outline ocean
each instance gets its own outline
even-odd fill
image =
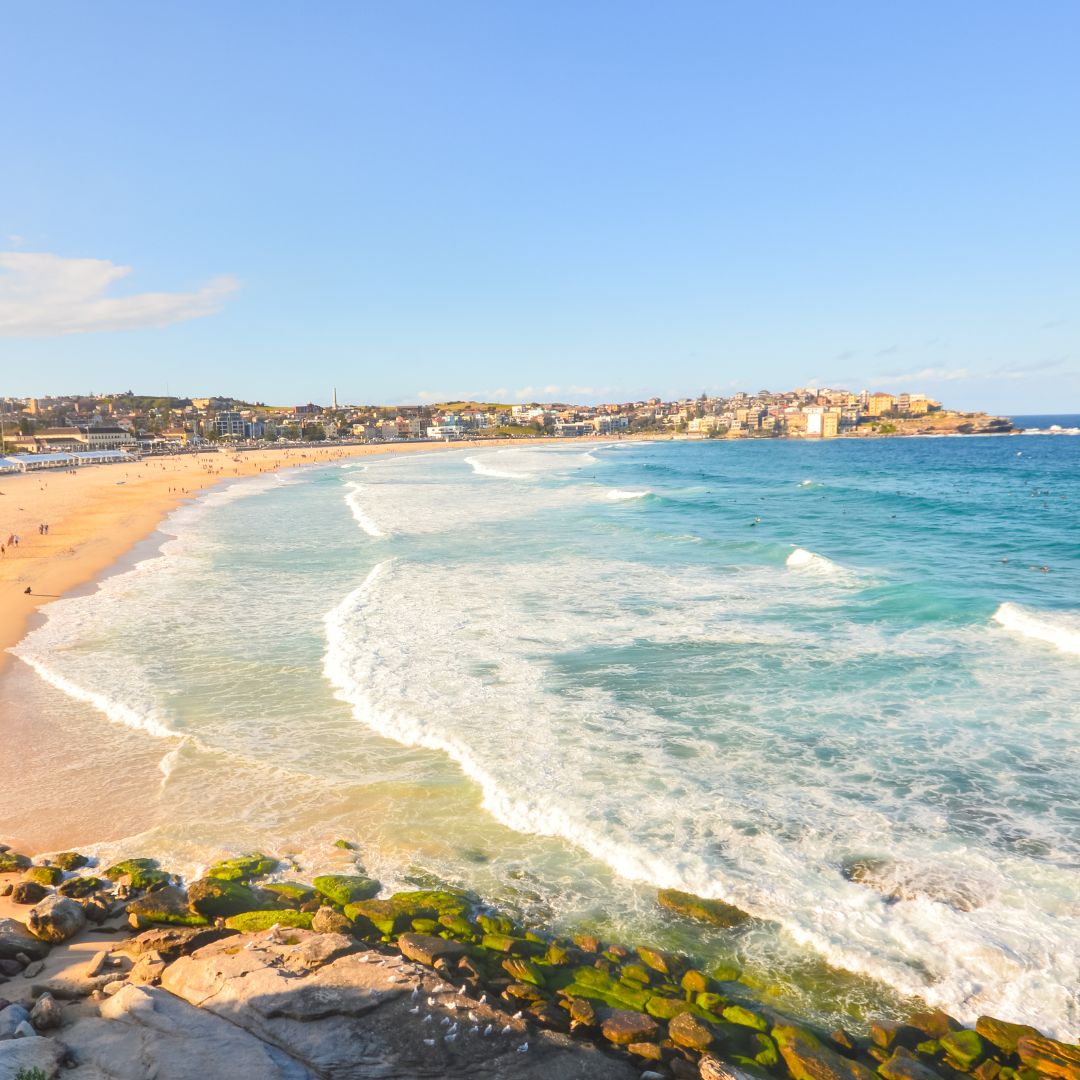
[[[0,822],[51,814],[92,851],[156,856],[190,874],[223,852],[262,849],[290,856],[294,877],[341,866],[337,837],[356,843],[365,869],[392,887],[450,881],[546,926],[686,950],[711,965],[735,966],[763,998],[811,1020],[856,1027],[870,1016],[901,1016],[918,999],[971,1023],[982,1012],[1033,1024],[1062,1038],[1080,1037],[1080,439],[1054,434],[861,440],[565,443],[410,455],[292,471],[224,485],[170,516],[156,542],[88,594],[58,601],[18,648],[6,691],[35,723],[23,780],[0,789]],[[662,886],[725,899],[754,916],[734,931],[700,929],[664,913],[654,900]]]

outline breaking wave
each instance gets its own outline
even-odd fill
[[[993,620],[1006,629],[1027,638],[1049,644],[1066,654],[1080,656],[1080,618],[1063,615],[1054,616],[1042,611],[1037,615],[1020,606],[1006,601],[1000,605],[993,615]]]

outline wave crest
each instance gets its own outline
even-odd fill
[[[1071,620],[1068,615],[1054,615],[1044,612],[1035,614],[1016,604],[1005,602],[1000,605],[993,615],[993,620],[1006,629],[1027,638],[1044,642],[1067,654],[1080,656],[1080,619],[1074,616]]]

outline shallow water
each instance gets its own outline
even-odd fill
[[[16,652],[30,666],[13,673],[21,700],[60,732],[34,765],[69,770],[73,744],[88,764],[115,761],[118,775],[97,795],[109,827],[79,837],[195,869],[222,850],[260,846],[290,852],[309,873],[334,863],[329,841],[343,835],[359,842],[367,869],[393,884],[437,878],[466,883],[526,916],[687,949],[715,962],[735,960],[775,1002],[829,1022],[900,1011],[911,994],[969,1020],[986,1011],[1075,1038],[1080,1030],[1075,972],[1080,968],[1080,440],[1063,435],[858,441],[551,445],[384,459],[235,483],[172,515],[161,554],[108,579],[95,594],[59,602]],[[703,933],[663,917],[652,900],[659,885],[725,898],[758,917],[737,933]],[[0,821],[27,819],[27,783],[0,794]],[[858,858],[871,868],[872,885],[842,872]]]

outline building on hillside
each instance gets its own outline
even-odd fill
[[[875,392],[867,396],[866,411],[869,416],[881,416],[892,412],[896,406],[896,400],[894,396],[890,394],[881,392]]]
[[[841,412],[839,408],[812,406],[803,410],[806,418],[805,434],[810,437],[832,438],[838,436]]]

